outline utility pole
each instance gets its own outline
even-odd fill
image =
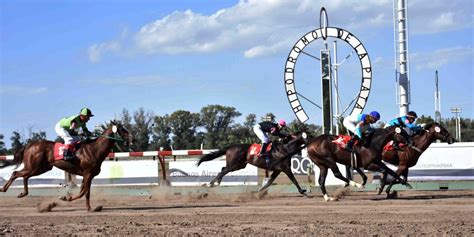
[[[451,111],[454,115],[455,113],[456,130],[455,128],[456,134],[456,138],[460,143],[461,141],[461,131],[460,120],[460,116],[459,116],[462,111],[462,108],[458,107],[451,107]]]
[[[435,88],[436,86],[435,95],[435,122],[440,123],[441,123],[441,106],[440,95],[438,79],[438,72],[436,69],[435,78]]]

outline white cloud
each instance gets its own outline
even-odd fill
[[[94,44],[89,47],[87,51],[90,62],[91,62],[95,63],[100,61],[103,54],[109,52],[116,52],[120,50],[120,45],[118,42],[112,41],[110,42],[106,42],[98,44]]]
[[[449,5],[445,0],[435,0],[429,1],[425,0],[409,1],[408,11],[409,17],[408,19],[410,32],[414,34],[429,34],[453,31],[456,30],[473,27],[472,14],[472,1],[449,1]]]
[[[43,93],[47,91],[47,87],[35,87],[15,86],[2,86],[4,85],[0,86],[0,94],[3,94],[8,95],[6,94],[15,95],[30,95],[39,94]]]
[[[262,1],[251,0],[247,1],[241,1],[235,6],[220,10],[208,16],[197,13],[190,10],[182,11],[176,11],[156,21],[143,26],[135,36],[135,40],[137,47],[147,54],[161,53],[170,54],[212,52],[223,50],[235,49],[243,51],[245,57],[254,57],[274,54],[286,50],[295,38],[308,31],[319,27],[319,15],[322,4],[316,1]],[[373,9],[380,7],[390,9],[391,5],[374,5],[374,8],[362,7],[355,14],[351,13],[350,24],[354,27],[379,26],[390,18]],[[339,21],[348,20],[344,17],[353,7],[362,5],[355,1],[331,1],[326,8],[328,12],[330,24],[335,24]],[[360,21],[362,16],[368,19]]]
[[[456,62],[461,61],[467,58],[472,58],[474,55],[473,49],[469,47],[457,46],[458,47],[446,48],[437,50],[432,52],[422,53],[415,53],[410,55],[410,60],[417,70],[428,69],[438,69],[442,66],[447,64]]]
[[[128,45],[127,49],[134,49],[135,53],[152,54],[168,54],[207,53],[230,50],[242,51],[245,57],[256,57],[275,54],[287,51],[302,34],[319,27],[319,16],[321,7],[325,6],[329,19],[329,25],[349,29],[359,35],[368,34],[379,29],[393,28],[393,2],[389,0],[371,0],[362,2],[341,0],[321,1],[306,0],[296,1],[264,0],[242,0],[232,7],[221,9],[209,15],[200,14],[191,10],[175,11],[162,18],[144,25],[132,36],[133,45]],[[448,31],[472,26],[471,14],[468,9],[469,1],[453,1],[448,4],[443,0],[421,0],[409,2],[409,30],[414,34],[422,34]],[[91,45],[89,49],[89,57],[92,62],[97,62],[105,52],[120,50],[120,45],[114,42]]]

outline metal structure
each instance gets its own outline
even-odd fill
[[[323,109],[323,133],[333,133],[333,128],[332,123],[333,119],[332,110],[332,89],[330,77],[331,75],[331,60],[326,41],[328,37],[336,38],[349,44],[357,55],[360,62],[361,70],[361,76],[362,80],[360,90],[355,99],[355,102],[351,114],[361,114],[367,102],[370,92],[372,77],[372,70],[369,56],[367,50],[359,39],[354,35],[348,31],[340,28],[327,26],[328,23],[326,11],[322,8],[320,14],[320,28],[314,30],[309,32],[297,41],[291,50],[286,61],[284,73],[284,81],[287,98],[294,113],[300,122],[305,122],[310,118],[304,110],[299,100],[300,97],[308,101],[319,108]],[[301,94],[297,92],[295,84],[295,69],[298,58],[302,54],[314,59],[321,61],[322,75],[322,99],[323,107],[319,106]],[[314,41],[319,39],[323,39],[326,46],[321,52],[321,59],[305,51],[305,47]],[[337,80],[335,82],[337,91]],[[334,65],[341,65],[335,62]],[[339,111],[336,116],[340,116]]]
[[[440,96],[438,76],[438,71],[436,71],[435,78],[435,88],[436,86],[435,93],[435,121],[438,123],[442,122],[441,121],[441,105]]]
[[[400,112],[400,116],[406,115],[409,112],[410,96],[409,63],[408,58],[409,53],[408,50],[408,40],[407,17],[407,7],[406,0],[394,0],[394,35],[395,41],[395,75],[397,86],[397,103],[399,106]]]
[[[458,107],[453,107],[452,106],[451,111],[455,116],[455,123],[456,121],[455,132],[456,133],[455,135],[458,142],[461,142],[461,134],[460,117],[460,113],[462,112],[462,108]]]

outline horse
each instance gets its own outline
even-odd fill
[[[304,147],[303,145],[307,143],[308,139],[313,138],[305,132],[300,132],[290,135],[290,139],[287,144],[274,142],[268,155],[270,160],[268,166],[265,159],[250,155],[252,144],[235,144],[222,149],[202,156],[197,163],[197,167],[203,162],[213,160],[224,155],[226,156],[226,166],[222,168],[221,172],[210,182],[209,186],[214,188],[214,183],[216,182],[220,184],[223,178],[227,173],[245,168],[248,163],[262,169],[273,171],[270,178],[266,184],[258,190],[260,192],[268,188],[282,171],[284,172],[297,188],[299,193],[306,196],[306,190],[302,189],[299,185],[291,170],[291,157],[301,151]]]
[[[413,146],[406,146],[401,149],[403,150],[387,150],[382,153],[382,160],[398,167],[396,174],[404,177],[402,178],[406,183],[408,175],[408,169],[416,165],[419,158],[424,151],[429,147],[431,143],[438,139],[449,144],[455,143],[455,140],[447,130],[438,123],[432,123],[424,126],[420,133],[412,137]],[[384,172],[380,188],[378,190],[379,195],[383,190],[387,181],[387,173]],[[398,184],[397,180],[392,180],[386,190],[387,197],[393,197],[394,195],[389,193],[394,184]]]
[[[409,138],[408,134],[403,129],[392,127],[384,129],[375,129],[365,146],[358,145],[354,146],[354,153],[358,153],[358,157],[353,157],[354,154],[350,151],[341,147],[334,142],[338,137],[334,135],[324,134],[317,137],[310,143],[307,145],[308,157],[320,168],[320,173],[318,181],[324,197],[325,201],[336,201],[337,198],[330,197],[327,193],[325,186],[325,180],[327,175],[328,169],[331,169],[335,176],[346,183],[346,186],[351,185],[359,188],[363,188],[367,181],[367,177],[360,168],[366,168],[373,163],[377,164],[394,177],[398,176],[391,170],[382,163],[381,159],[382,150],[385,144],[391,140],[394,140],[406,142]],[[357,183],[344,177],[339,170],[336,163],[343,164],[347,166],[351,166],[362,176],[363,180],[362,184]],[[399,176],[398,180],[402,180]]]
[[[85,141],[76,153],[78,157],[70,161],[60,160],[54,160],[54,152],[55,142],[51,141],[43,140],[36,141],[28,144],[15,153],[13,161],[7,161],[7,166],[14,165],[18,166],[23,162],[24,168],[18,171],[14,171],[6,184],[0,190],[0,192],[6,192],[11,184],[16,178],[23,177],[24,191],[16,197],[21,198],[28,195],[28,178],[39,175],[51,170],[54,166],[67,172],[73,174],[83,176],[83,180],[79,194],[73,197],[69,195],[60,198],[64,201],[72,201],[80,198],[85,195],[86,199],[86,207],[87,211],[91,211],[90,202],[90,191],[92,180],[95,176],[99,174],[101,170],[101,165],[117,141],[123,141],[127,147],[132,138],[130,134],[123,125],[115,121],[111,121],[109,127],[104,131],[100,137]]]

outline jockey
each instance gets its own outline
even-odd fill
[[[276,123],[275,123],[267,121],[256,124],[253,128],[254,133],[256,134],[258,138],[262,141],[262,145],[261,150],[259,157],[264,157],[265,155],[267,164],[269,163],[268,154],[266,151],[267,147],[270,142],[268,135],[269,134],[280,137],[281,138],[287,137],[287,135],[283,133],[281,133],[281,129],[287,126],[285,120],[281,119]]]
[[[377,122],[380,118],[380,114],[376,111],[373,111],[368,114],[357,114],[347,117],[343,120],[343,124],[346,128],[349,131],[353,134],[350,141],[346,144],[346,149],[352,151],[353,146],[356,140],[362,139],[364,138],[363,134],[365,134],[369,132],[374,129],[370,125]]]
[[[407,115],[396,118],[389,121],[385,126],[385,127],[396,126],[404,129],[407,133],[410,136],[417,133],[422,130],[422,127],[418,125],[414,124],[414,123],[417,118],[417,114],[413,111],[408,111]],[[394,149],[401,150],[397,141],[394,141],[393,144]]]
[[[87,108],[80,109],[79,115],[75,115],[61,119],[56,125],[55,128],[56,133],[63,139],[66,146],[65,150],[64,155],[65,160],[74,159],[73,146],[76,142],[80,140],[77,135],[80,127],[85,135],[89,137],[92,133],[87,129],[86,124],[92,116],[91,110]]]

